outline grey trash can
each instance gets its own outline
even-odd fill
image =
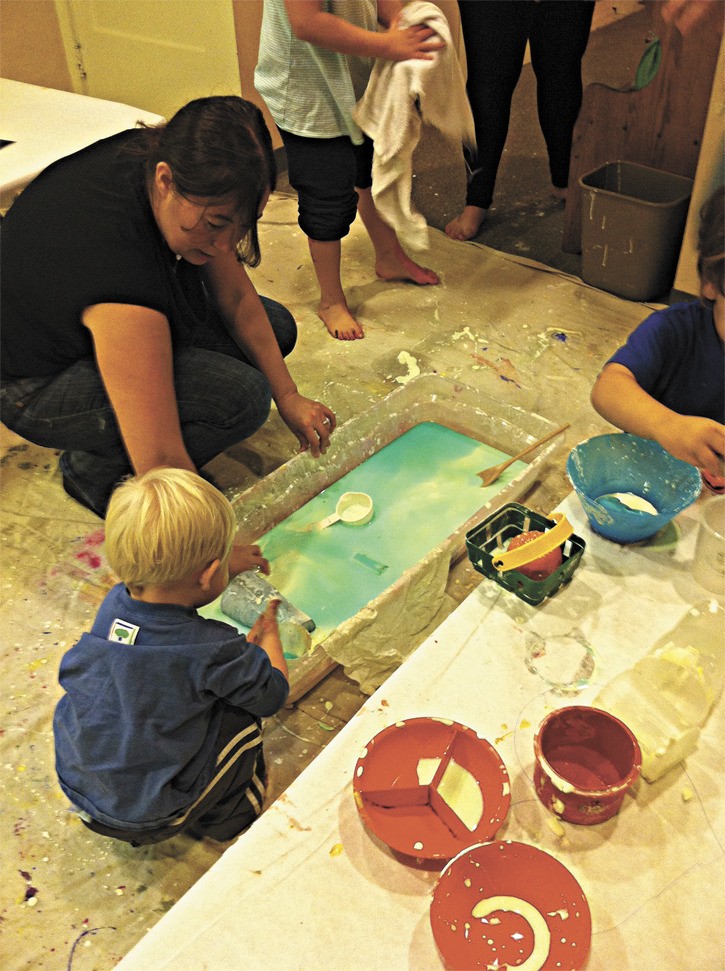
[[[691,179],[630,162],[612,161],[579,178],[582,194],[582,277],[587,283],[630,300],[649,300],[665,294],[672,287],[693,185]]]

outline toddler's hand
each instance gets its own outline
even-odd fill
[[[255,545],[254,546],[234,545],[232,548],[229,561],[229,576],[233,577],[242,572],[257,569],[265,575],[269,575],[270,571],[270,566],[268,561],[262,554],[260,547]]]
[[[669,421],[658,438],[659,443],[676,457],[716,476],[722,476],[725,462],[725,426],[711,419],[695,416],[677,415],[675,419]]]
[[[279,599],[273,599],[268,602],[266,609],[258,618],[247,637],[248,641],[258,645],[268,655],[271,665],[280,671],[287,679],[289,675],[288,668],[284,655],[277,620],[277,613],[280,603]]]
[[[277,614],[280,603],[280,599],[271,599],[268,603],[265,609],[259,616],[246,638],[264,648],[264,643],[265,639],[271,636],[279,638],[279,633],[277,619]]]
[[[398,29],[394,22],[389,29],[384,32],[386,43],[384,58],[396,62],[411,59],[432,60],[435,52],[444,48],[446,44],[433,29],[423,24],[414,25],[404,29]]]

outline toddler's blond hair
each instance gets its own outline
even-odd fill
[[[113,493],[107,510],[105,532],[105,550],[110,565],[121,581],[129,587],[163,586],[178,582],[203,569],[215,559],[223,560],[230,550],[237,528],[233,508],[225,496],[200,476],[190,471],[172,468],[157,468],[123,482]]]

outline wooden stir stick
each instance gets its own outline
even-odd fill
[[[488,468],[476,473],[482,480],[482,487],[488,486],[495,482],[505,470],[515,462],[543,444],[562,433],[571,426],[567,423],[537,440],[515,455],[504,462]]]

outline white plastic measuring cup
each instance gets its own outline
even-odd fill
[[[321,530],[336,522],[341,521],[349,525],[364,525],[372,519],[373,513],[373,500],[368,494],[360,492],[346,492],[340,496],[334,513],[323,519],[310,525],[309,529]]]

